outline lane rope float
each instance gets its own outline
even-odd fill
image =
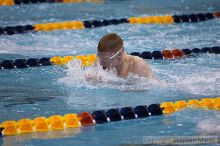
[[[55,56],[50,58],[45,57],[38,59],[38,58],[20,59],[16,59],[15,61],[11,60],[4,60],[1,62],[0,63],[0,69],[13,69],[18,68],[20,69],[34,67],[46,66],[55,65],[64,65],[66,64],[70,61],[76,59],[81,61],[83,67],[89,66],[95,62],[96,60],[97,59],[95,54],[87,54],[89,55],[68,56],[60,57],[62,56]]]
[[[80,3],[84,2],[101,3],[105,1],[102,0],[0,0],[0,6],[11,6],[16,5],[29,4],[44,3]]]
[[[204,98],[199,100],[197,99],[192,99],[187,101],[183,100],[172,102],[163,102],[160,104],[150,104],[149,106],[145,105],[139,105],[135,107],[130,107],[114,108],[107,110],[101,110],[93,111],[92,113],[88,112],[74,113],[65,114],[64,116],[60,115],[53,115],[47,118],[42,116],[32,119],[28,118],[17,120],[19,121],[9,120],[5,121],[0,124],[0,136],[5,136],[23,134],[38,132],[44,132],[56,130],[61,130],[69,128],[78,128],[82,126],[91,126],[97,124],[102,124],[110,122],[114,122],[124,120],[144,118],[151,116],[156,116],[166,114],[171,114],[180,110],[188,108],[198,108],[203,109],[220,110],[220,96],[215,98]]]
[[[210,20],[216,18],[220,18],[220,12],[215,12],[213,13],[203,13],[195,14],[181,15],[177,15],[169,16],[171,15],[161,16],[152,16],[134,17],[117,19],[113,19],[93,20],[80,21],[78,20],[74,21],[60,22],[42,23],[31,25],[22,25],[12,26],[0,27],[0,35],[6,35],[21,34],[31,32],[39,32],[41,31],[46,32],[58,30],[78,30],[88,28],[93,28],[112,25],[118,25],[123,23],[138,24],[164,24],[185,23],[189,23],[205,21]]]
[[[92,65],[95,61],[96,63],[97,58],[96,54],[87,54],[89,55],[66,56],[62,57],[62,56],[47,57],[49,58],[44,57],[39,59],[38,58],[20,59],[16,59],[15,61],[11,60],[3,60],[0,64],[0,69],[13,69],[18,68],[22,69],[23,68],[36,67],[54,65],[64,65],[68,63],[70,61],[76,59],[81,61],[83,67],[86,67]],[[134,52],[130,53],[131,55],[138,56],[144,59],[163,60],[168,60],[177,59],[191,55],[191,54],[206,53],[220,54],[220,46],[216,46],[212,47],[206,47],[199,49],[200,48],[186,49],[176,49],[170,50],[166,49],[161,51],[152,51],[154,52],[147,51],[141,52],[143,53],[138,52]]]

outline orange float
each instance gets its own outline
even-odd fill
[[[171,51],[169,50],[163,50],[162,52],[162,56],[166,59],[173,59],[173,56]]]
[[[81,112],[83,113],[79,113],[77,116],[79,119],[81,123],[81,125],[85,126],[89,126],[94,125],[93,118],[91,114],[92,113],[86,112]]]
[[[174,57],[175,58],[179,58],[184,56],[185,54],[179,49],[174,49],[173,51],[172,49],[172,54]]]

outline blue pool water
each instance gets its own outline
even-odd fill
[[[0,122],[7,120],[17,120],[23,118],[33,118],[37,116],[49,116],[55,114],[77,113],[84,111],[92,111],[102,109],[107,109],[126,106],[134,106],[144,104],[160,103],[164,101],[189,100],[193,98],[216,97],[220,95],[220,56],[213,54],[200,54],[191,57],[174,60],[149,60],[147,61],[151,66],[156,77],[160,79],[162,83],[154,82],[141,79],[120,79],[111,74],[103,72],[99,73],[106,76],[102,83],[94,84],[86,82],[84,76],[85,72],[93,72],[94,68],[83,70],[79,67],[77,63],[66,66],[54,66],[24,69],[8,70],[0,70]],[[125,48],[127,52],[161,50],[165,48],[188,48],[212,46],[216,46],[220,45],[220,22],[217,18],[213,20],[199,23],[188,23],[168,25],[137,25],[125,24],[103,27],[92,29],[61,31],[31,33],[27,34],[20,34],[9,36],[0,36],[0,60],[21,58],[40,57],[59,55],[73,55],[95,53],[98,41],[105,34],[111,32],[115,32],[122,36],[125,42]],[[220,112],[212,110],[186,109],[171,115],[159,116],[142,119],[117,122],[69,130],[0,138],[1,145],[25,145],[29,146],[36,145],[52,145],[56,146],[79,145],[98,145],[139,144],[143,143],[143,136],[169,136],[178,135],[182,136],[215,135],[220,135]],[[184,14],[206,12],[214,12],[220,10],[219,0],[194,0],[196,1],[184,0],[167,1],[161,0],[148,1],[140,0],[128,0],[124,1],[110,1],[100,4],[89,3],[65,4],[44,4],[28,5],[9,7],[0,7],[0,26],[33,24],[41,22],[46,22],[76,20],[88,20],[108,18],[121,18],[133,16],[156,15],[165,15]],[[109,85],[108,81],[115,81]]]

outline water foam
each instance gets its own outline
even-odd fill
[[[91,89],[96,88],[110,88],[119,89],[122,91],[146,91],[156,86],[159,91],[158,87],[166,88],[170,90],[176,90],[185,92],[197,95],[203,94],[204,95],[213,95],[213,93],[220,94],[220,86],[219,82],[220,78],[220,70],[216,69],[212,71],[204,71],[191,73],[182,75],[178,75],[175,71],[166,70],[156,67],[152,65],[153,72],[154,72],[158,75],[155,77],[162,78],[155,80],[149,80],[145,78],[138,77],[138,76],[133,74],[129,74],[127,78],[121,78],[116,75],[116,71],[114,70],[107,71],[102,69],[103,68],[99,65],[83,68],[81,66],[81,62],[76,60],[67,63],[67,75],[58,81],[64,83],[67,85],[75,87],[87,87]]]
[[[77,60],[73,60],[67,64],[67,71],[66,69],[67,74],[66,76],[58,80],[59,82],[64,83],[70,86],[78,87],[85,87],[85,86],[89,88],[109,88],[118,89],[122,91],[143,91],[150,90],[148,89],[152,86],[159,83],[165,85],[165,82],[155,80],[151,81],[145,78],[139,77],[138,76],[133,74],[129,74],[127,78],[121,78],[117,76],[116,70],[112,70],[106,71],[108,70],[103,70],[101,66],[97,64],[89,67],[83,68],[81,66],[81,62]]]
[[[177,76],[173,75],[172,79],[173,78],[176,82],[177,87],[181,90],[186,91],[186,92],[198,95],[202,94],[205,95],[213,95],[213,93],[218,94],[220,94],[220,83],[219,85],[220,77],[220,70],[218,70],[214,72],[209,72],[195,73],[185,76]]]
[[[156,64],[152,67],[154,71],[161,79],[165,80],[170,87],[174,87],[177,90],[192,94],[209,96],[214,94],[219,95],[220,93],[220,70],[218,66],[218,65],[213,64],[215,63],[211,56],[209,56],[211,59],[208,60],[212,60],[212,64],[208,64],[208,63],[206,58],[190,58],[184,59],[176,61],[170,62],[164,62],[161,66],[161,62],[160,64]]]
[[[202,134],[210,134],[219,135],[220,133],[220,124],[219,126],[220,120],[220,114],[213,114],[213,117],[212,117],[208,119],[202,120],[198,122],[197,126],[199,130]]]

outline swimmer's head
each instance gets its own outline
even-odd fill
[[[115,67],[120,63],[122,56],[122,55],[124,52],[123,42],[122,38],[115,33],[111,33],[102,37],[98,44],[98,55],[100,62],[100,63],[103,67],[104,68],[108,68]]]
[[[108,34],[103,36],[100,40],[98,44],[98,51],[101,52],[116,52],[121,48],[123,47],[123,42],[122,38],[115,33],[110,33]]]

